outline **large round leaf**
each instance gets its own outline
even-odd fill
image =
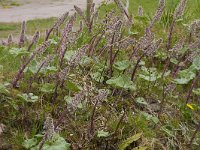
[[[115,87],[122,88],[126,89],[135,90],[136,88],[135,84],[131,81],[129,77],[124,75],[122,75],[118,77],[114,77],[108,80],[107,81],[106,83]]]

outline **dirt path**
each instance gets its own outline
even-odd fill
[[[21,22],[24,20],[29,20],[39,18],[44,18],[55,17],[59,16],[65,12],[67,11],[72,12],[73,6],[74,5],[76,5],[82,8],[85,8],[86,6],[86,0],[15,0],[21,5],[19,6],[7,9],[0,8],[0,22]],[[94,2],[98,5],[103,0],[94,0]]]

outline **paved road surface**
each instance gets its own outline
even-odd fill
[[[85,8],[86,6],[86,0],[16,0],[18,3],[22,4],[22,5],[11,8],[7,8],[7,9],[0,8],[0,22],[21,22],[24,20],[29,20],[38,18],[42,18],[57,17],[67,11],[72,12],[73,6],[74,5],[76,5],[82,8]],[[94,0],[94,2],[98,5],[103,0]]]

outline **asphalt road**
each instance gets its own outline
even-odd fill
[[[21,5],[10,8],[0,8],[0,22],[21,22],[24,20],[29,20],[39,18],[43,19],[41,18],[57,17],[64,13],[64,12],[68,11],[72,13],[73,11],[73,6],[76,5],[79,7],[84,9],[86,6],[86,0],[15,0]],[[94,0],[97,6],[103,0]]]

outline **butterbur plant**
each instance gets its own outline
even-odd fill
[[[13,37],[11,33],[8,37],[7,44],[8,42],[8,46],[9,45],[13,43]]]
[[[162,15],[164,11],[165,5],[165,0],[160,0],[159,3],[159,5],[155,14],[151,22],[150,27],[154,27],[153,26],[155,23],[156,22],[160,20]]]
[[[195,58],[195,57],[199,58],[198,57],[200,53],[200,51],[198,49],[200,45],[199,42],[200,44],[198,37],[194,42],[188,45],[187,53],[183,55],[179,61],[178,62],[173,72],[173,77],[176,77],[178,73],[183,67],[181,64],[187,64],[193,61]]]
[[[173,33],[176,21],[178,19],[183,16],[183,15],[185,8],[187,0],[181,0],[177,7],[176,8],[174,13],[172,22],[169,29],[168,37],[167,42],[167,46],[166,46],[168,50],[169,50],[171,46],[172,38]]]
[[[200,70],[199,72],[194,79],[190,88],[188,92],[186,100],[186,104],[189,103],[190,97],[194,88],[195,88],[195,86],[198,82],[200,78]]]
[[[108,91],[106,90],[102,90],[104,89],[100,90],[99,91],[98,95],[94,98],[95,102],[93,108],[91,117],[91,121],[89,131],[90,129],[89,134],[93,134],[94,130],[94,125],[95,115],[98,104],[99,103],[106,99],[108,95]]]
[[[189,32],[190,30],[189,37],[189,43],[193,42],[192,41],[192,37],[196,35],[197,33],[197,31],[200,27],[200,20],[196,20],[192,22],[189,26]]]
[[[71,56],[73,57],[71,57],[69,62],[68,63],[69,67],[73,68],[77,66],[81,59],[86,53],[87,49],[88,51],[89,45],[85,45],[79,49],[78,50],[74,55]]]
[[[30,86],[29,84],[29,90],[31,90],[32,86],[32,84],[37,77],[40,71],[44,68],[46,68],[53,59],[54,57],[52,55],[48,55],[45,59],[40,62],[38,66],[39,66],[37,69],[36,73],[33,75],[34,76],[30,78],[30,84],[29,82]]]
[[[128,13],[128,10],[124,5],[121,0],[115,0],[115,2],[119,8],[121,12],[125,17],[127,19],[131,22],[131,19]],[[130,1],[126,1],[128,2]],[[128,7],[128,3],[127,4]]]
[[[176,9],[174,15],[174,20],[178,19],[179,18],[183,15],[186,5],[187,0],[181,0]]]
[[[28,47],[28,51],[27,49],[28,52],[31,50],[32,46],[38,42],[40,34],[39,31],[36,31],[32,39],[31,43]]]
[[[46,42],[49,38],[49,37],[53,30],[55,30],[61,26],[64,22],[68,16],[69,14],[69,12],[64,13],[61,17],[58,18],[58,19],[50,29],[49,28],[46,34],[45,40]]]
[[[79,63],[82,57],[83,56],[85,55],[87,50],[89,46],[87,45],[84,46],[77,51],[74,55],[72,55],[68,63],[68,66],[63,69],[61,69],[57,76],[59,77],[57,81],[56,80],[56,84],[54,92],[52,99],[52,103],[53,102],[56,100],[58,87],[61,86],[62,88],[64,84],[67,76],[69,72],[73,69],[75,69],[75,68]]]
[[[62,66],[63,60],[63,58],[65,54],[67,48],[66,47],[66,46],[69,41],[69,35],[72,31],[72,28],[74,23],[76,19],[76,14],[74,14],[70,19],[68,23],[66,25],[63,31],[62,38],[60,40],[60,44],[57,46],[59,46],[57,50],[58,54],[59,52],[60,60],[60,66]]]
[[[24,45],[25,39],[26,23],[24,20],[21,26],[21,31],[19,39],[19,44],[18,42],[20,48],[21,47]]]
[[[186,0],[180,0],[178,5],[170,9],[170,25],[163,29],[162,24],[169,1],[160,0],[154,12],[147,12],[155,9],[143,10],[142,0],[138,10],[132,10],[134,1],[115,0],[114,3],[104,4],[98,8],[92,2],[89,9],[90,16],[85,15],[86,12],[74,5],[75,13],[71,14],[67,12],[60,16],[45,33],[38,29],[30,40],[25,41],[25,34],[31,33],[23,21],[19,39],[16,43],[11,33],[0,46],[0,124],[4,125],[2,131],[0,125],[0,149],[61,150],[92,149],[107,150],[152,149],[165,150],[178,149],[182,150],[199,149],[200,145],[199,113],[200,107],[199,97],[200,91],[200,36],[199,19],[194,20],[182,18],[186,4]],[[132,16],[133,11],[137,13],[137,17]],[[59,29],[59,35],[53,32]],[[100,16],[97,20],[98,12]]]
[[[50,42],[48,41],[46,42],[44,42],[43,45],[42,45],[36,49],[28,59],[23,63],[18,72],[14,78],[14,81],[13,79],[12,84],[13,88],[16,88],[18,84],[18,82],[22,77],[24,71],[29,64],[35,57],[37,55],[42,53],[47,49],[50,44]]]
[[[54,126],[53,118],[52,118],[49,116],[47,116],[45,122],[44,123],[44,127],[43,127],[45,132],[44,136],[42,140],[39,144],[39,150],[42,150],[42,148],[46,141],[51,139],[55,133]]]
[[[76,12],[77,12],[84,22],[86,26],[87,27],[89,32],[92,32],[92,30],[94,22],[98,16],[98,11],[95,11],[95,3],[89,5],[92,7],[88,8],[88,10],[87,15],[85,15],[81,8],[77,7],[79,6],[74,5],[74,8]]]

